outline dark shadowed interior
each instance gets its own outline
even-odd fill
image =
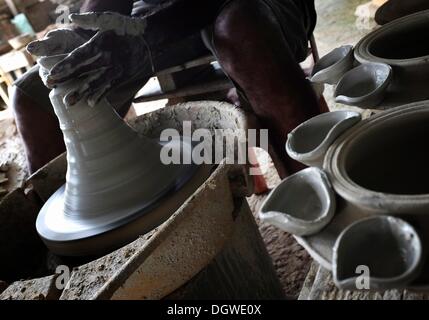
[[[370,44],[369,49],[370,53],[377,57],[388,59],[409,59],[421,57],[429,55],[429,42],[423,39],[421,35],[428,34],[429,30],[429,19],[427,19],[418,23],[411,27],[405,27],[400,30],[385,33],[377,38]]]
[[[379,192],[394,194],[404,194],[408,195],[429,194],[429,113],[408,116],[400,119],[389,119],[377,127],[368,129],[353,142],[345,160],[345,169],[349,177],[357,184],[367,189]]]
[[[302,153],[307,153],[312,151],[318,147],[324,140],[332,129],[339,123],[343,120],[345,120],[344,115],[340,113],[332,113],[328,116],[319,117],[316,121],[311,121],[311,123],[302,125],[296,130],[291,138],[292,139],[290,142],[292,148],[295,152]]]
[[[357,266],[364,265],[369,267],[371,277],[384,278],[396,277],[402,275],[414,262],[414,250],[410,245],[411,242],[407,242],[405,238],[395,235],[395,230],[399,227],[385,223],[379,223],[371,225],[368,221],[362,229],[366,229],[364,238],[361,233],[357,230],[351,233],[343,239],[343,245],[339,250],[340,257],[339,266],[337,270],[339,279],[352,278],[356,276],[356,270]]]

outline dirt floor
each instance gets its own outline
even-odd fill
[[[0,114],[0,168],[3,164],[8,169],[5,173],[8,181],[0,184],[0,189],[5,189],[9,192],[22,185],[23,182],[28,175],[26,164],[24,149],[20,139],[18,135],[14,121],[10,114],[6,111],[2,111]],[[4,196],[4,192],[0,192],[0,199]]]
[[[321,56],[322,55],[343,44],[355,44],[369,29],[362,29],[355,24],[356,20],[354,13],[357,6],[368,1],[359,0],[316,0],[317,10],[319,15],[317,28],[315,32],[316,39]],[[311,259],[308,255],[296,242],[291,235],[280,231],[270,226],[263,224],[258,221],[264,240],[270,253],[286,294],[291,298],[297,298],[311,263]],[[18,136],[12,119],[1,119],[8,116],[4,112],[0,112],[0,165],[5,161],[12,167],[7,174],[10,180],[2,186],[10,191],[20,186],[27,175],[24,150]],[[269,169],[266,175],[269,186],[274,187],[280,180],[271,163],[264,163]],[[259,208],[266,195],[264,196],[254,196],[248,199],[256,218]],[[332,102],[332,87],[328,85],[325,89],[325,96],[331,109],[335,109],[343,107]]]

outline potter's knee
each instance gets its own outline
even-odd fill
[[[19,79],[14,84],[11,89],[11,95],[10,99],[11,103],[11,108],[15,114],[16,117],[21,116],[29,119],[35,112],[54,113],[50,102],[49,95],[50,90],[45,87],[39,76],[38,67],[34,67],[28,71]]]
[[[237,41],[234,43],[239,44],[240,37],[245,30],[253,29],[258,20],[265,18],[270,18],[271,12],[263,2],[258,0],[232,0],[226,4],[216,18],[214,25],[214,36],[217,41]]]
[[[34,100],[30,98],[31,94],[26,92],[21,88],[15,85],[14,84],[10,90],[10,105],[15,119],[20,121],[24,119],[31,118],[32,111],[37,103]]]
[[[217,17],[214,23],[213,30],[213,38],[215,47],[220,59],[232,59],[236,61],[242,54],[241,48],[243,42],[253,42],[255,38],[265,38],[264,33],[266,33],[270,26],[276,24],[275,18],[271,10],[263,1],[257,0],[233,0],[226,4]]]
[[[21,114],[24,110],[25,109],[24,104],[26,96],[16,85],[15,85],[11,87],[10,92],[10,106],[14,114]]]

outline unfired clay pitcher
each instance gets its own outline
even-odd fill
[[[324,172],[317,168],[308,168],[283,180],[270,194],[262,206],[259,215],[262,220],[292,234],[301,236],[313,234],[318,232],[329,223],[335,213],[336,205],[335,195],[332,189],[328,178]]]
[[[323,167],[323,161],[327,150],[334,141],[340,135],[346,130],[353,126],[361,120],[361,116],[358,112],[348,111],[336,111],[322,114],[312,118],[295,128],[288,136],[286,147],[286,151],[290,157],[308,166]]]
[[[62,130],[67,150],[68,167],[66,184],[55,193],[46,203],[41,210],[36,223],[37,231],[51,250],[61,255],[81,255],[98,254],[100,250],[119,245],[149,231],[167,219],[174,212],[152,213],[162,198],[177,191],[191,178],[197,169],[196,165],[162,164],[160,157],[162,145],[158,142],[140,136],[120,118],[105,98],[93,107],[89,107],[84,99],[70,107],[66,107],[63,101],[65,95],[77,85],[73,80],[54,88],[49,95]],[[192,152],[192,142],[179,138],[170,145],[188,155]],[[51,68],[62,56],[43,58],[38,63],[44,68]],[[90,242],[90,239],[107,233],[114,232],[112,237]],[[124,227],[138,220],[138,227],[124,232]]]
[[[336,242],[333,252],[333,274],[336,285],[340,288],[346,290],[366,289],[373,290],[399,289],[404,287],[417,277],[420,271],[422,252],[422,246],[418,234],[410,224],[400,219],[387,216],[379,216],[358,221],[352,224],[341,233]],[[361,276],[366,274],[370,278],[365,280]],[[365,284],[370,286],[365,288]]]
[[[353,67],[354,60],[353,51],[353,46],[349,45],[345,45],[335,49],[320,59],[315,65],[313,69],[311,80],[313,82],[321,83],[336,84],[341,78],[345,73]]]

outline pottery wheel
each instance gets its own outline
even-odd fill
[[[44,241],[53,252],[63,255],[78,256],[98,254],[111,250],[133,240],[139,236],[148,232],[169,218],[182,203],[188,197],[193,193],[198,186],[202,184],[209,174],[209,170],[207,165],[198,166],[194,164],[177,165],[178,169],[170,180],[170,184],[165,185],[163,189],[149,201],[145,199],[138,207],[130,208],[117,212],[113,215],[102,216],[91,219],[79,217],[71,217],[64,214],[64,203],[65,185],[55,192],[42,207],[36,222],[37,230]],[[185,149],[191,152],[191,148],[182,148],[182,144],[191,143],[185,140],[178,140],[169,144],[173,149],[177,148],[186,153]]]

